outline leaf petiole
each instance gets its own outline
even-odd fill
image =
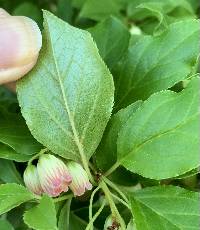
[[[92,193],[90,198],[89,211],[89,221],[91,222],[93,217],[92,218],[93,213],[92,215],[93,201],[94,197],[96,193],[100,188],[100,186],[98,186]],[[93,223],[91,223],[91,228],[93,227]]]
[[[129,209],[131,209],[127,202],[126,202],[114,194],[112,192],[111,194],[113,197],[114,198],[124,205],[126,207]]]
[[[97,212],[95,214],[88,224],[85,230],[90,230],[93,224],[97,218],[103,210],[105,206],[106,202],[106,200],[104,200],[101,206]]]
[[[45,149],[41,149],[40,152],[35,155],[28,161],[28,165],[30,165],[33,161],[46,152],[49,151],[47,148],[43,148]]]
[[[120,164],[121,163],[117,162],[103,175],[106,177],[113,173],[120,165]]]
[[[103,177],[103,179],[107,185],[113,189],[117,192],[118,192],[119,195],[123,198],[126,203],[128,203],[128,200],[124,193],[122,192],[121,191],[117,186],[116,184],[115,184],[107,178],[105,177]]]
[[[126,230],[126,226],[123,219],[120,214],[118,210],[112,197],[112,195],[106,183],[102,180],[100,184],[100,185],[102,189],[105,194],[105,196],[110,206],[111,211],[113,216],[116,218],[120,225],[122,230]]]

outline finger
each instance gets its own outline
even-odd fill
[[[26,17],[11,16],[6,12],[0,8],[0,35],[1,33],[0,40],[0,84],[10,82],[18,79],[23,76],[32,69],[35,64],[37,60],[38,56],[42,43],[41,33],[36,23],[32,20]]]

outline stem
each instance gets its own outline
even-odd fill
[[[115,194],[111,193],[112,196],[121,203],[129,209],[130,209],[129,205],[123,200],[117,196]]]
[[[65,200],[73,198],[75,196],[72,194],[67,194],[69,195],[65,195],[57,198],[54,198],[54,203],[55,203]]]
[[[89,179],[94,186],[96,184],[92,175],[90,171],[89,166],[87,159],[86,159],[84,154],[81,154],[81,158],[83,165],[84,168],[89,178]]]
[[[92,217],[93,213],[92,215],[93,202],[94,196],[96,193],[100,188],[99,185],[92,193],[90,198],[89,213],[89,219],[90,223],[92,221]],[[93,223],[91,223],[91,227],[92,229],[93,227]]]
[[[107,177],[111,174],[120,166],[119,162],[117,162],[103,175],[106,177]]]
[[[40,152],[35,155],[28,161],[28,165],[30,165],[33,161],[34,160],[36,159],[41,155],[48,151],[49,151],[46,147],[45,149],[41,149]]]
[[[123,198],[126,203],[128,203],[128,199],[127,198],[124,194],[124,193],[120,191],[120,190],[117,186],[116,184],[115,184],[107,178],[103,177],[103,180],[112,188],[117,192],[118,192],[119,195]]]
[[[104,200],[101,206],[97,212],[95,214],[88,224],[85,230],[90,230],[92,226],[92,230],[93,229],[92,225],[93,227],[93,224],[104,208],[106,203],[106,200]]]
[[[116,206],[114,201],[113,200],[111,193],[105,182],[102,180],[100,184],[101,187],[104,192],[106,197],[111,209],[111,211],[113,215],[117,220],[118,221],[119,221],[121,229],[124,230],[126,230],[126,226],[123,219],[122,218]]]
[[[70,217],[70,210],[72,199],[69,199],[67,202],[67,207],[68,211],[67,214],[67,218],[66,229],[69,229],[70,219],[69,221]]]
[[[89,166],[94,173],[96,173],[96,169],[95,168],[91,162],[89,162]]]

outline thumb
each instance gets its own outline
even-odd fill
[[[37,60],[38,56],[42,43],[42,38],[41,33],[36,23],[32,20],[26,17],[14,16],[9,15],[7,12],[0,8],[0,84],[6,83],[17,80],[23,76],[32,69],[35,64]]]

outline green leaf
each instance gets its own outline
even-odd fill
[[[7,101],[8,100],[15,101],[16,103],[16,98],[15,94],[5,88],[6,87],[0,86],[0,101],[2,104],[2,101]]]
[[[179,93],[175,93],[170,91],[166,91],[155,94],[148,99],[133,116],[132,115],[120,131],[117,144],[118,150],[118,159],[117,164],[122,165],[129,170],[148,178],[157,179],[163,179],[178,176],[198,167],[200,165],[199,158],[199,113],[198,109],[199,99],[199,78],[194,78],[190,83],[186,89]]]
[[[72,23],[73,12],[72,1],[73,0],[60,0],[58,1],[57,10],[57,16],[63,20],[67,22]]]
[[[121,7],[121,5],[114,0],[103,0],[99,1],[93,0],[86,0],[86,1],[83,6],[83,7],[80,12],[80,17],[92,19],[98,21],[104,20],[106,18],[111,15],[115,16],[119,16],[119,12]]]
[[[145,11],[149,12],[149,17],[151,16],[156,18],[158,21],[158,23],[154,24],[157,26],[154,29],[154,34],[162,31],[168,28],[168,25],[169,21],[166,14],[165,13],[160,4],[160,3],[151,2],[149,3],[140,4],[137,8],[143,9]],[[151,20],[147,21],[151,23]],[[151,27],[148,24],[147,22],[148,27]]]
[[[23,203],[31,200],[34,199],[34,195],[28,191],[27,190],[26,188],[20,185],[14,184],[3,184],[1,185],[0,186],[0,215],[7,212]]]
[[[24,223],[23,218],[24,211],[30,206],[32,207],[34,204],[34,202],[27,202],[29,203],[22,204],[22,205],[18,207],[13,209],[4,215],[8,216],[7,217],[7,218],[9,221],[13,226],[15,230],[28,230],[27,227],[28,226]]]
[[[134,22],[139,23],[141,28],[145,33],[148,33],[153,34],[151,33],[157,34],[161,32],[168,27],[168,25],[174,22],[181,20],[196,18],[196,16],[191,6],[186,0],[182,0],[172,1],[171,0],[161,1],[154,0],[152,1],[147,0],[143,1],[134,1],[134,3],[130,4],[129,8],[128,9],[128,15]]]
[[[82,8],[83,4],[84,6],[85,0],[72,0],[72,3],[73,7],[78,8],[78,9]]]
[[[160,9],[160,12],[165,14],[169,14],[174,11],[174,10],[178,12],[179,9],[184,10],[184,14],[187,15],[194,15],[194,12],[189,2],[185,0],[178,0],[174,1],[168,0],[163,1],[155,0],[135,0],[130,3],[127,10],[128,17],[135,20],[144,20],[145,18],[149,18],[152,16],[152,12],[150,11],[148,11],[144,10],[150,7],[148,6],[153,6],[158,9]],[[175,17],[177,17],[180,15],[175,14]]]
[[[35,69],[22,80],[18,84],[18,97],[21,107],[22,113],[25,118],[29,128],[36,139],[53,152],[67,159],[79,160],[85,156],[89,159],[94,152],[98,145],[111,114],[113,103],[114,91],[113,80],[111,75],[99,55],[96,47],[89,33],[75,28],[59,19],[48,12],[44,12],[44,25],[45,29],[44,34],[44,43],[38,63]]]
[[[17,152],[8,146],[0,143],[0,158],[6,159],[9,160],[13,160],[17,162],[25,162],[29,160],[32,156],[30,155],[25,155],[17,153]]]
[[[71,203],[71,199],[67,201],[62,208],[59,216],[58,225],[58,229],[61,230],[69,230],[70,222],[70,211]]]
[[[59,216],[58,225],[58,229],[61,230],[85,230],[88,223],[76,215],[72,212],[70,212],[70,210],[71,200],[68,200],[64,206],[62,208]],[[96,228],[93,229],[96,230]],[[87,211],[88,213],[88,210]]]
[[[8,183],[14,183],[23,184],[22,178],[21,177],[15,166],[15,165],[12,161],[1,159],[0,160],[0,178],[3,182]]]
[[[200,5],[200,2],[197,0],[187,0],[191,5],[194,10],[197,11]]]
[[[85,230],[88,223],[84,220],[75,215],[76,214],[71,213],[70,216],[70,223],[69,230]],[[93,229],[95,230],[97,228]]]
[[[199,168],[195,168],[197,169],[194,169],[186,173],[175,178],[176,179],[180,179],[180,180],[184,179],[188,179],[200,173],[200,169]]]
[[[14,230],[13,226],[5,219],[0,219],[0,224],[1,230]]]
[[[110,121],[109,122],[104,135],[95,155],[97,164],[98,167],[103,170],[107,170],[116,162],[117,158],[117,144],[118,134],[129,118],[130,117],[134,114],[141,105],[143,101],[138,101],[123,109],[122,109],[112,116]]]
[[[25,211],[24,218],[24,222],[31,228],[38,230],[46,230],[44,229],[53,230],[57,230],[57,223],[55,206],[52,198],[51,198],[47,196],[43,196],[39,204],[26,212]]]
[[[96,25],[96,26],[89,29],[88,30],[92,35],[92,36],[97,44],[98,49],[101,56],[104,60],[110,69],[119,61],[125,52],[128,48],[130,36],[130,34],[127,28],[119,20],[114,17],[110,17],[105,20]]]
[[[159,230],[163,229],[170,230],[187,230],[194,229],[198,230],[199,228],[200,211],[199,208],[199,194],[194,192],[183,189],[178,187],[168,186],[156,187],[148,188],[140,190],[134,194],[134,196],[130,198],[132,210],[136,224],[137,230],[142,230],[146,229],[151,230]]]
[[[139,99],[146,99],[153,93],[164,89],[168,89],[181,80],[186,79],[192,71],[192,69],[196,62],[199,51],[199,20],[188,20],[186,21],[178,22],[170,25],[168,30],[167,30],[160,35],[155,37],[149,36],[145,36],[134,45],[129,48],[128,52],[119,68],[116,71],[116,110],[126,106]]]
[[[0,119],[0,131],[1,129],[0,136],[0,143],[2,143],[8,146],[14,150],[18,153],[24,155],[32,155],[37,153],[42,147],[33,137],[30,132],[24,120],[20,115],[14,114],[5,114],[5,116],[1,116]]]
[[[15,94],[9,91],[9,90],[2,86],[0,86],[0,116],[2,116],[1,113],[4,112],[11,112],[8,110],[13,110],[14,104],[17,108],[16,104],[17,106],[17,101],[16,96]]]

